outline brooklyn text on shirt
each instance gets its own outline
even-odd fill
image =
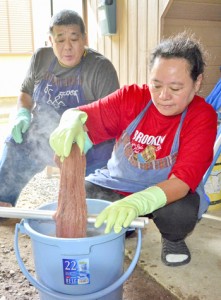
[[[132,139],[133,140],[137,143],[139,143],[143,145],[145,144],[148,145],[152,145],[157,147],[161,146],[164,141],[166,137],[166,135],[162,136],[156,136],[156,137],[152,135],[145,134],[141,132],[138,130],[136,130]]]

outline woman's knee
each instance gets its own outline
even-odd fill
[[[110,201],[112,202],[120,199],[121,197],[121,196],[113,191],[113,190],[105,188],[106,187],[99,186],[87,181],[85,181],[85,185],[86,195],[87,198],[98,199]]]
[[[169,234],[170,233],[180,235],[186,235],[191,232],[194,228],[198,220],[198,214],[200,199],[199,195],[196,193],[189,193],[188,195],[181,199],[162,208],[158,210],[153,213],[153,219],[156,225],[159,229],[161,233],[165,233]]]

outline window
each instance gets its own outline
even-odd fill
[[[32,7],[31,0],[0,0],[0,54],[6,54],[15,53],[15,54],[31,52],[33,51],[33,37],[32,14]]]

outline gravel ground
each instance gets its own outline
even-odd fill
[[[14,232],[15,224],[21,221],[17,219],[10,219],[5,221],[0,220],[0,300],[35,300],[39,299],[38,293],[34,287],[28,282],[20,270],[15,257],[14,248]],[[39,207],[40,205],[55,201],[57,199],[59,182],[59,176],[54,176],[48,179],[45,171],[34,177],[21,193],[17,206],[19,208],[29,208],[33,209]],[[123,300],[145,300],[149,299],[160,300],[171,299],[169,300],[177,299],[156,282],[138,266],[137,266],[129,279],[125,282],[123,287],[124,291],[123,296]],[[34,276],[35,268],[32,258],[32,250],[29,238],[25,235],[19,234],[19,246],[22,258],[29,272]],[[126,256],[125,259],[125,267],[126,269],[130,262]]]

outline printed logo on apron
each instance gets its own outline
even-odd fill
[[[37,111],[41,110],[41,114],[43,110],[40,109],[41,106],[43,106],[45,111],[53,108],[60,116],[66,109],[77,107],[77,106],[86,104],[86,102],[81,83],[81,76],[82,62],[76,70],[71,77],[63,78],[59,78],[54,75],[53,72],[56,62],[56,57],[52,62],[47,73],[46,73],[36,89],[33,95],[33,99],[36,103],[37,108],[38,107]]]

